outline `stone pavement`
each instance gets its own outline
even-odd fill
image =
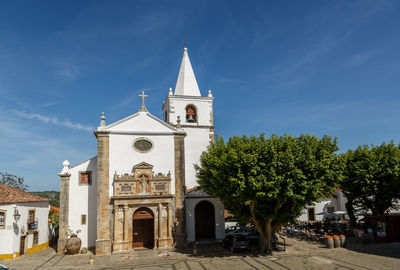
[[[233,270],[238,269],[242,270],[267,269],[287,270],[308,269],[334,270],[344,269],[349,270],[400,269],[400,243],[363,245],[359,243],[350,243],[348,248],[327,249],[319,245],[293,239],[287,239],[287,252],[277,252],[270,256],[260,256],[255,251],[246,253],[237,253],[233,254],[217,245],[199,246],[197,256],[190,255],[190,250],[179,252],[161,253],[153,250],[139,251],[128,254],[115,254],[107,256],[94,256],[94,265],[89,265],[90,254],[69,255],[60,255],[50,248],[31,254],[25,255],[13,261],[0,260],[0,263],[18,270],[47,269],[122,269],[197,270],[210,269]]]

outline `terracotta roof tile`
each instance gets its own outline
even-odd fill
[[[60,213],[60,209],[56,207],[51,205],[50,208],[50,212],[52,212],[56,214],[59,214]]]
[[[199,188],[199,186],[197,186],[186,190],[186,193],[190,193],[194,191],[197,191]]]
[[[230,213],[228,212],[230,211],[224,210],[224,218],[230,217],[234,217],[235,216]]]
[[[10,186],[4,185],[0,185],[0,203],[4,204],[24,202],[32,202],[49,201],[49,199],[41,197],[21,190]]]

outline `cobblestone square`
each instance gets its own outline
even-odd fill
[[[334,270],[345,269],[349,270],[400,269],[400,243],[363,245],[357,242],[350,243],[347,248],[327,249],[319,244],[291,239],[287,239],[287,252],[276,252],[271,256],[259,256],[255,251],[247,253],[232,253],[216,244],[198,247],[198,256],[193,256],[189,250],[178,252],[163,253],[153,250],[135,251],[134,253],[116,254],[105,256],[94,256],[94,263],[89,265],[90,254],[68,255],[55,254],[54,249],[50,248],[36,253],[25,255],[13,261],[0,260],[0,263],[18,270],[47,269],[121,269],[190,270],[219,269],[236,270],[272,269],[283,270],[312,269]]]

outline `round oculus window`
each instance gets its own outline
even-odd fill
[[[151,150],[153,146],[152,142],[150,140],[143,138],[139,138],[133,142],[133,147],[136,151],[143,152],[147,152]]]

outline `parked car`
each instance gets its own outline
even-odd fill
[[[235,231],[241,228],[241,226],[236,225],[234,226],[230,226],[225,229],[225,234],[227,234]]]
[[[9,268],[1,264],[0,265],[0,270],[15,270],[13,269]]]
[[[227,236],[226,237],[223,243],[225,248],[227,248],[234,252],[241,250],[249,250],[250,244],[249,246],[249,242],[246,236],[241,234],[231,234]]]
[[[255,230],[256,230],[255,227],[236,226],[237,228],[238,229],[229,232],[227,233],[226,231],[226,235],[231,234],[242,234],[247,236],[249,233]]]
[[[234,226],[238,226],[238,222],[236,218],[232,217],[229,217],[225,218],[225,229],[227,229],[229,227]]]
[[[226,236],[240,234],[246,236],[250,245],[259,245],[260,235],[259,233],[255,227],[243,227],[245,226],[240,227],[236,226],[237,228],[235,231],[235,226],[230,226],[232,227],[227,228],[225,234]]]
[[[251,229],[247,234],[247,237],[250,245],[258,245],[260,240],[260,235],[258,231],[254,228],[255,229]]]

